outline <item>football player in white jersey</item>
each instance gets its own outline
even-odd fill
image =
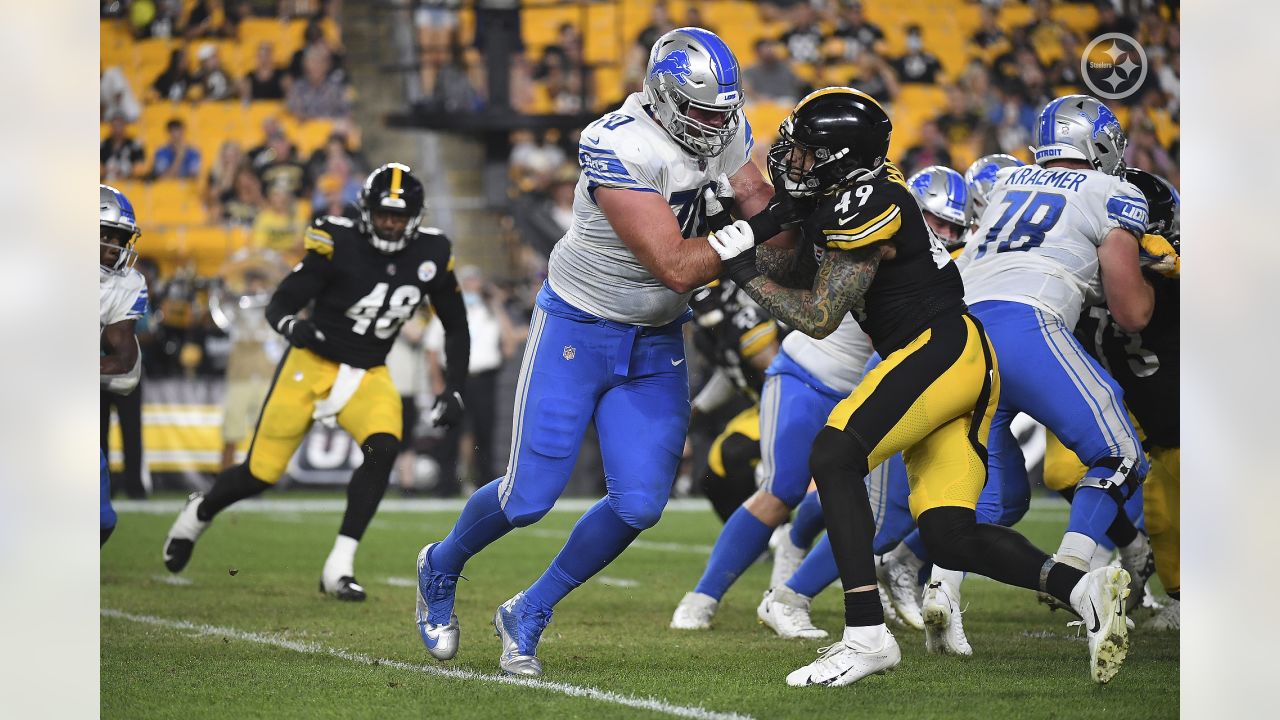
[[[1147,203],[1141,191],[1119,177],[1126,137],[1110,109],[1090,96],[1074,95],[1057,98],[1042,110],[1036,131],[1035,166],[1001,169],[979,225],[964,251],[965,302],[984,325],[996,352],[1003,388],[991,429],[988,482],[1001,482],[1001,473],[1018,461],[1001,456],[1011,420],[1020,410],[1043,424],[1072,449],[1089,469],[1077,487],[1067,531],[1055,558],[1086,571],[1097,542],[1145,477],[1148,465],[1114,379],[1084,351],[1072,334],[1083,307],[1105,297],[1117,324],[1127,332],[1141,331],[1153,313],[1153,291],[1139,268],[1139,242],[1146,228]],[[1128,642],[1124,611],[1130,576],[1124,569],[1112,568],[1107,587],[1115,594],[1112,613],[1100,608],[1081,613],[1089,631],[1092,677],[1101,684],[1111,680],[1126,655]]]
[[[547,281],[538,297],[517,390],[511,455],[505,474],[474,493],[448,537],[424,547],[418,557],[418,622],[421,639],[434,657],[447,661],[458,651],[459,625],[453,610],[457,579],[468,559],[499,538],[546,515],[565,487],[588,422],[596,423],[609,492],[579,520],[562,550],[539,579],[498,608],[493,620],[502,642],[500,669],[513,675],[538,676],[544,671],[536,649],[556,603],[615,559],[642,531],[657,522],[666,503],[683,448],[690,413],[688,384],[681,325],[690,318],[689,295],[722,273],[720,258],[705,239],[704,193],[722,173],[731,180],[741,217],[751,217],[772,204],[773,190],[750,159],[753,137],[741,109],[744,101],[737,61],[720,37],[691,26],[662,34],[651,51],[643,90],[584,129],[578,153],[583,171],[575,191],[573,224],[550,256]],[[756,236],[774,237],[785,223],[779,220]]]
[[[144,278],[133,266],[137,258],[134,245],[141,234],[132,205],[125,196],[113,187],[100,184],[100,385],[109,392],[126,395],[136,389],[141,373],[141,357],[135,334],[135,323],[147,310],[148,296]],[[104,449],[100,454],[100,538],[103,545],[115,527],[116,515],[110,503],[107,460]]]

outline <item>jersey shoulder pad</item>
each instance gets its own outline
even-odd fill
[[[326,258],[332,258],[336,242],[348,234],[356,232],[355,223],[350,218],[330,215],[318,218],[310,225],[304,233],[304,248],[309,251],[314,251]]]
[[[579,163],[588,182],[589,188],[608,187],[646,191],[661,192],[658,180],[663,165],[660,153],[647,148],[643,138],[636,131],[628,131],[628,123],[614,126],[611,130],[609,122],[597,123],[583,130],[579,144]]]
[[[824,197],[818,207],[823,247],[836,250],[854,250],[893,238],[901,228],[903,212],[917,211],[915,200],[905,186],[888,177],[882,175]]]
[[[1146,232],[1148,213],[1147,200],[1141,191],[1132,183],[1116,178],[1106,200],[1106,219],[1104,225],[1104,234],[1117,227],[1127,230],[1140,239]]]
[[[452,244],[450,240],[441,229],[434,227],[420,227],[417,232],[417,241],[427,259],[434,261],[447,272],[453,272],[455,265],[455,260],[452,250]]]

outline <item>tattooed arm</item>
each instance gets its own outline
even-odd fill
[[[797,289],[785,287],[774,280],[764,276],[753,277],[744,288],[749,295],[779,320],[806,334],[819,339],[826,337],[836,330],[846,313],[861,303],[877,272],[883,253],[881,245],[850,251],[826,250],[811,289]]]
[[[785,287],[806,289],[811,288],[815,278],[816,262],[805,263],[799,247],[786,249],[767,244],[756,247],[756,266],[766,277]]]

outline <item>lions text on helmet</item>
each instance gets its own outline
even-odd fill
[[[425,203],[425,190],[421,182],[411,174],[410,168],[404,164],[393,162],[379,167],[368,176],[359,194],[357,202],[360,214],[360,228],[375,248],[384,253],[394,253],[402,250],[418,228]]]

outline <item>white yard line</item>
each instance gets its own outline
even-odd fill
[[[396,587],[405,587],[418,588],[418,583],[414,578],[392,576],[384,579],[385,584]]]
[[[637,587],[641,584],[635,580],[624,578],[600,575],[595,577],[595,581],[606,586],[624,588],[632,588]]]
[[[176,586],[189,586],[193,585],[193,581],[187,578],[178,575],[168,574],[162,575],[158,574],[151,576],[153,580],[166,584]]]
[[[547,691],[569,696],[586,698],[609,704],[651,711],[677,717],[705,720],[753,720],[750,716],[734,713],[716,712],[699,707],[678,705],[650,697],[639,697],[607,690],[558,682],[481,673],[435,665],[416,664],[376,657],[310,642],[291,640],[275,635],[262,634],[228,627],[221,627],[146,615],[138,615],[104,607],[101,611],[102,616],[148,625],[183,631],[195,636],[229,637],[237,640],[289,650],[303,654],[326,655],[361,665],[386,667],[443,678],[518,686]]]

